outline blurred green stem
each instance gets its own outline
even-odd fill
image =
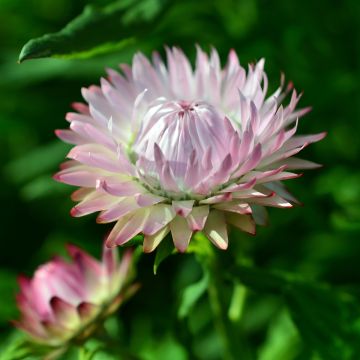
[[[228,333],[228,328],[225,322],[225,312],[223,308],[222,304],[218,290],[220,288],[216,263],[211,263],[207,268],[210,274],[210,276],[208,288],[208,292],[210,304],[214,317],[214,321],[216,329],[219,335],[222,340],[224,349],[224,360],[231,360],[236,359],[232,356],[230,342],[230,337]]]
[[[232,353],[231,339],[233,338],[229,332],[230,328],[227,323],[227,318],[226,316],[227,312],[223,305],[219,291],[222,287],[222,280],[218,275],[222,273],[219,269],[217,259],[214,250],[209,242],[202,233],[198,233],[194,236],[194,240],[191,245],[190,251],[194,252],[198,261],[202,267],[204,272],[209,274],[208,295],[211,308],[213,315],[214,324],[217,332],[222,342],[224,351],[222,359],[227,360],[236,360]]]

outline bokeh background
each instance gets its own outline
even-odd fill
[[[313,111],[300,121],[299,133],[329,132],[325,140],[306,149],[302,157],[324,164],[322,169],[306,172],[305,176],[287,183],[289,188],[304,205],[288,210],[270,209],[270,226],[259,229],[255,237],[234,232],[230,248],[260,267],[285,270],[360,293],[360,53],[360,2],[356,0],[332,1],[319,0],[285,1],[254,0],[172,1],[150,0],[125,2],[136,5],[140,18],[155,17],[156,32],[148,36],[141,20],[134,25],[140,37],[127,47],[86,59],[42,59],[16,64],[21,48],[29,39],[59,30],[80,13],[86,4],[106,5],[111,1],[59,0],[0,0],[0,154],[1,170],[0,315],[1,343],[5,341],[13,330],[8,320],[17,316],[14,300],[18,272],[29,274],[41,263],[57,253],[63,253],[64,242],[77,243],[97,255],[107,226],[95,224],[95,216],[77,219],[68,215],[73,202],[68,198],[73,188],[55,182],[52,177],[69,148],[55,138],[54,129],[68,127],[64,117],[72,102],[81,100],[80,88],[98,82],[106,67],[116,67],[119,62],[130,62],[135,51],[140,50],[149,55],[153,49],[163,52],[163,44],[178,45],[194,60],[196,43],[208,50],[212,44],[217,48],[224,64],[229,48],[235,48],[243,65],[265,56],[271,91],[279,85],[281,71],[294,83],[297,90],[304,92],[300,105],[313,107]],[[139,263],[139,279],[143,284],[140,295],[124,306],[120,314],[119,327],[124,341],[140,351],[145,359],[221,359],[221,349],[215,333],[206,299],[202,299],[187,319],[177,319],[179,297],[185,287],[200,278],[201,270],[191,255],[171,257],[162,264],[156,277],[151,271],[155,255],[147,255]],[[312,359],[312,352],[299,336],[278,297],[249,294],[244,306],[241,326],[243,359],[279,360]]]

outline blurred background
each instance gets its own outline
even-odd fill
[[[304,93],[299,107],[312,106],[314,110],[299,122],[299,133],[329,132],[325,140],[306,149],[302,157],[325,165],[322,169],[307,172],[303,178],[287,181],[288,188],[305,205],[288,210],[270,209],[270,226],[258,229],[256,237],[234,232],[229,251],[250,259],[259,267],[285,270],[360,293],[360,158],[360,2],[356,0],[333,1],[205,0],[193,1],[125,0],[136,21],[132,26],[138,36],[125,47],[84,59],[41,59],[17,63],[21,48],[30,39],[59,30],[80,13],[87,4],[106,6],[111,1],[61,0],[0,0],[0,159],[1,163],[0,324],[2,342],[12,333],[8,320],[17,316],[14,300],[17,273],[31,274],[37,265],[47,260],[56,253],[63,253],[64,243],[73,241],[98,256],[101,242],[108,227],[96,225],[94,216],[76,219],[69,216],[72,205],[69,195],[74,188],[54,182],[52,176],[70,148],[55,138],[54,129],[68,127],[64,117],[72,101],[81,101],[80,88],[98,82],[106,67],[116,67],[119,62],[130,62],[135,51],[140,50],[149,55],[153,49],[164,53],[163,44],[180,45],[193,61],[195,53],[195,43],[209,51],[211,44],[217,48],[224,64],[229,48],[235,48],[243,65],[265,56],[271,92],[279,85],[281,71],[294,83],[296,89]],[[171,257],[162,264],[156,276],[152,272],[154,254],[142,258],[139,267],[139,279],[143,284],[140,295],[124,306],[119,321],[124,341],[141,352],[144,359],[221,359],[221,350],[214,331],[207,301],[203,299],[196,305],[192,315],[176,321],[181,291],[201,277],[201,270],[191,255]],[[240,327],[243,337],[244,358],[265,360],[312,359],[312,353],[301,339],[278,298],[249,293]],[[150,34],[144,24],[151,18],[155,30]]]

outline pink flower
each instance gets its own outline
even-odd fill
[[[58,349],[60,352],[66,350],[67,345],[72,341],[82,341],[92,334],[107,316],[114,312],[124,300],[136,290],[136,285],[128,286],[132,260],[131,251],[126,251],[120,263],[116,249],[104,248],[102,261],[97,261],[89,255],[73,245],[68,245],[67,249],[73,261],[68,262],[61,258],[55,258],[51,261],[39,267],[31,279],[21,276],[19,280],[20,292],[17,296],[17,303],[22,316],[20,321],[14,321],[15,326],[28,333],[33,341]]]
[[[75,112],[67,115],[71,130],[60,130],[56,133],[62,140],[76,145],[67,156],[71,159],[54,178],[65,183],[81,187],[72,197],[80,203],[72,209],[72,216],[80,216],[99,211],[98,223],[117,222],[107,240],[108,247],[124,244],[138,233],[144,233],[144,251],[148,252],[154,250],[167,233],[171,232],[174,244],[179,251],[185,251],[194,232],[201,231],[219,248],[226,249],[228,245],[228,223],[250,233],[255,233],[255,223],[265,223],[266,206],[291,207],[294,199],[284,188],[280,181],[299,177],[290,170],[313,168],[318,164],[293,157],[309,144],[321,140],[325,134],[295,136],[298,121],[310,108],[295,110],[300,97],[294,89],[288,106],[280,105],[292,86],[283,91],[282,86],[273,94],[266,98],[268,81],[264,69],[264,59],[249,67],[248,71],[241,67],[234,51],[230,51],[226,66],[222,69],[217,51],[213,49],[209,58],[199,47],[194,71],[181,49],[167,49],[167,67],[155,52],[151,63],[141,52],[134,56],[132,67],[121,65],[122,74],[108,69],[108,79],[101,79],[101,85],[81,89],[87,104],[74,103]]]

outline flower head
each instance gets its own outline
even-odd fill
[[[300,176],[288,170],[312,168],[318,164],[293,157],[306,146],[323,138],[324,134],[295,136],[298,121],[310,108],[295,110],[300,97],[294,89],[289,103],[285,106],[280,103],[291,90],[291,85],[284,92],[282,86],[267,99],[267,77],[263,69],[264,59],[249,67],[248,71],[241,67],[234,51],[230,51],[226,66],[222,69],[217,51],[213,49],[210,57],[198,47],[195,71],[180,49],[167,49],[167,67],[155,52],[151,63],[141,52],[134,56],[132,67],[121,65],[122,74],[108,69],[108,79],[101,79],[101,85],[81,90],[87,104],[74,103],[75,112],[67,115],[71,130],[60,130],[56,133],[61,139],[76,145],[68,155],[71,160],[63,164],[63,169],[55,176],[59,181],[81,187],[72,197],[81,202],[72,209],[73,216],[82,216],[99,210],[99,223],[117,222],[107,240],[109,247],[123,244],[139,233],[144,233],[144,251],[153,251],[170,230],[176,247],[179,251],[185,251],[194,232],[201,230],[219,248],[226,249],[228,244],[228,223],[250,233],[255,233],[255,223],[264,223],[265,206],[291,207],[294,199],[284,188],[280,181]]]
[[[26,332],[34,342],[48,346],[56,349],[65,350],[70,342],[84,340],[94,332],[106,317],[116,310],[123,300],[136,289],[136,285],[128,286],[132,259],[131,251],[126,251],[120,263],[116,249],[109,249],[104,246],[102,261],[98,261],[80,249],[72,245],[68,245],[67,249],[72,259],[72,263],[57,257],[51,261],[40,266],[35,272],[34,276],[30,279],[23,276],[19,277],[20,292],[17,296],[17,303],[22,316],[20,320],[15,322],[16,326]]]

